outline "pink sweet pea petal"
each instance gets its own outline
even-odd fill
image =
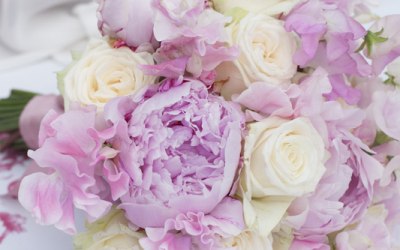
[[[288,95],[279,87],[265,83],[261,82],[256,82],[258,83],[253,83],[243,92],[236,98],[234,100],[244,106],[250,109],[261,113],[265,115],[271,115],[283,117],[290,117],[293,113],[293,109],[292,104]]]
[[[62,195],[64,188],[60,178],[55,174],[49,175],[42,173],[34,173],[24,178],[20,185],[19,193],[18,195],[20,203],[23,207],[32,213],[39,223],[45,225],[56,224],[60,222],[64,215],[64,200],[60,199]],[[74,226],[66,229],[69,233],[74,233],[75,229]],[[70,224],[69,222],[65,221],[66,223]]]

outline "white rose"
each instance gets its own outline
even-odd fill
[[[64,97],[66,110],[71,102],[77,102],[83,105],[95,105],[101,111],[107,102],[115,97],[129,95],[134,93],[146,85],[153,84],[156,79],[154,76],[146,76],[138,67],[138,65],[147,64],[154,64],[152,55],[146,52],[135,53],[127,47],[115,48],[111,47],[106,40],[91,40],[86,49],[78,61],[74,62],[65,72],[60,74],[60,90]]]
[[[269,235],[271,231],[279,222],[293,199],[314,191],[325,170],[324,164],[326,157],[326,153],[323,140],[307,118],[298,118],[290,121],[275,117],[271,117],[249,125],[249,133],[245,140],[244,153],[244,167],[241,174],[240,195],[243,199],[244,215],[247,226],[259,231],[261,235]]]
[[[240,54],[236,61],[222,63],[217,69],[217,80],[224,82],[221,88],[221,93],[225,98],[230,99],[232,94],[239,93],[247,88],[251,83],[260,81],[278,85],[289,83],[297,68],[292,59],[296,49],[296,41],[294,35],[288,32],[284,29],[282,21],[275,19],[264,14],[248,14],[238,22],[233,22],[227,29],[231,39],[231,45],[239,46]]]
[[[255,232],[250,230],[246,230],[242,232],[242,233],[235,237],[228,239],[227,238],[223,244],[224,248],[239,250],[247,250],[251,249],[258,250],[271,250],[273,249],[272,244],[272,238],[271,236],[265,237],[267,236],[262,236]]]
[[[224,14],[228,14],[232,9],[237,8],[241,8],[247,11],[257,13],[264,13],[270,15],[278,15],[282,13],[287,14],[294,6],[303,1],[304,0],[245,0],[247,1],[239,0],[212,0],[213,5],[216,10]]]
[[[110,213],[106,216],[92,224],[88,224],[87,227],[88,231],[76,236],[74,240],[75,249],[78,250],[141,250],[142,248],[139,244],[139,240],[144,237],[146,237],[144,233],[134,231],[128,227],[128,222],[126,219],[122,210],[112,209]]]

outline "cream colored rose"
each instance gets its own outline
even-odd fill
[[[223,244],[224,248],[239,250],[247,250],[251,249],[258,250],[271,250],[273,249],[272,244],[272,237],[270,236],[262,236],[260,235],[256,232],[250,230],[246,230],[242,232],[242,233],[235,237],[228,239],[227,238]]]
[[[249,125],[249,133],[245,140],[244,153],[244,167],[241,174],[240,195],[243,199],[244,213],[245,220],[248,227],[258,231],[262,235],[269,235],[271,231],[279,222],[293,199],[314,191],[325,170],[324,164],[326,157],[324,142],[309,120],[305,118],[298,118],[290,121],[275,117],[271,117]]]
[[[80,58],[69,67],[64,73],[60,74],[59,84],[61,92],[64,96],[66,109],[68,109],[71,102],[76,102],[85,105],[95,105],[100,112],[107,102],[113,98],[132,94],[147,85],[155,83],[156,77],[145,75],[138,67],[138,65],[149,64],[154,64],[152,55],[146,52],[135,53],[127,47],[115,48],[111,47],[106,40],[91,40],[86,49]]]
[[[278,15],[282,13],[286,14],[297,4],[304,0],[245,0],[247,1],[239,0],[212,0],[213,5],[216,10],[224,14],[228,14],[235,8],[241,8],[247,11],[255,13],[264,13],[272,16],[274,15]]]
[[[88,224],[87,227],[88,231],[76,236],[74,240],[75,249],[78,250],[140,250],[142,249],[139,244],[139,240],[145,236],[145,234],[141,232],[136,232],[128,227],[128,223],[122,211],[123,210],[113,209],[108,215],[92,224]]]
[[[281,21],[264,14],[248,14],[238,22],[234,22],[226,28],[231,37],[231,45],[237,46],[240,50],[240,55],[235,61],[222,63],[217,69],[217,79],[224,83],[221,88],[221,93],[225,98],[230,99],[232,94],[239,93],[246,89],[251,83],[260,81],[278,85],[289,83],[297,68],[292,59],[296,49],[296,41],[294,35],[285,30]]]

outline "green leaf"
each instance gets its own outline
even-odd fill
[[[36,94],[32,92],[20,90],[12,90],[9,97],[4,99],[0,99],[0,132],[10,133],[11,136],[0,142],[0,150],[4,149],[9,147],[22,150],[27,148],[19,133],[19,118],[23,110],[27,104]]]
[[[365,37],[364,36],[364,40],[360,47],[355,51],[357,52],[359,52],[362,51],[366,46],[367,50],[367,55],[370,56],[372,52],[373,46],[376,44],[385,42],[389,39],[385,37],[380,36],[383,34],[384,30],[383,27],[380,31],[376,32],[368,31]]]
[[[13,89],[11,92],[10,97],[22,97],[31,98],[37,95],[37,93],[34,93],[29,91],[19,90]]]
[[[373,144],[374,146],[378,146],[388,142],[392,140],[393,139],[384,133],[385,132],[379,131],[376,135],[375,140]]]
[[[395,86],[395,87],[399,85],[395,80],[395,76],[392,75],[388,73],[384,73],[387,75],[388,78],[383,82],[386,84]]]

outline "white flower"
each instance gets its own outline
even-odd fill
[[[235,237],[228,239],[227,239],[223,242],[223,246],[228,249],[243,250],[247,250],[251,249],[258,250],[271,250],[273,249],[272,244],[272,237],[270,236],[262,236],[260,235],[256,232],[250,230],[246,230],[242,232],[242,233]]]
[[[244,167],[241,174],[240,190],[243,201],[245,221],[248,227],[257,230],[263,235],[269,235],[271,231],[279,222],[293,199],[314,191],[325,170],[324,164],[326,157],[326,153],[323,140],[307,118],[298,118],[290,121],[274,117],[270,117],[249,125],[249,133],[245,140],[244,155]]]
[[[135,53],[126,47],[116,48],[112,48],[106,40],[91,40],[86,49],[78,61],[74,62],[66,71],[60,74],[60,88],[65,100],[65,106],[67,111],[71,102],[76,102],[85,105],[95,105],[100,112],[107,102],[113,98],[132,94],[147,85],[155,83],[156,77],[145,75],[137,66],[147,64],[154,64],[152,55],[146,52]]]
[[[303,0],[245,0],[247,1],[239,0],[212,0],[213,5],[216,10],[222,13],[227,14],[234,8],[241,8],[247,11],[258,13],[264,13],[270,15],[278,15],[282,13],[287,14],[294,6]]]
[[[128,222],[126,219],[122,210],[113,209],[108,215],[92,224],[88,224],[87,227],[88,231],[84,233],[77,235],[74,240],[75,249],[78,250],[141,250],[142,248],[139,244],[139,240],[144,237],[146,237],[144,233],[134,231],[128,227]]]
[[[218,79],[225,82],[222,87],[221,92],[224,97],[228,99],[235,93],[239,93],[247,88],[251,83],[260,81],[278,85],[289,83],[295,73],[297,68],[292,59],[296,49],[296,41],[294,35],[285,30],[281,21],[264,14],[248,14],[238,22],[233,22],[227,29],[231,39],[231,44],[239,47],[240,51],[240,55],[236,61],[222,63],[217,69]]]

